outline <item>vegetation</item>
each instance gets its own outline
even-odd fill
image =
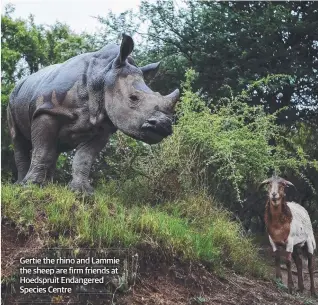
[[[274,123],[280,126],[281,139],[276,139],[266,134],[270,147],[269,159],[254,163],[257,169],[260,163],[262,169],[255,174],[249,157],[259,158],[249,150],[245,155],[246,167],[254,177],[245,184],[245,190],[240,190],[241,196],[234,199],[228,197],[228,188],[218,189],[218,196],[224,205],[230,207],[243,222],[245,227],[253,231],[265,229],[262,220],[262,199],[256,195],[254,185],[257,177],[270,176],[275,168],[280,167],[280,173],[297,185],[298,193],[289,191],[287,195],[304,205],[309,211],[316,230],[318,221],[317,203],[318,177],[317,167],[312,165],[318,157],[317,143],[317,104],[318,98],[315,84],[318,76],[315,64],[318,58],[317,47],[318,35],[314,30],[318,25],[318,3],[313,1],[297,2],[234,2],[198,1],[194,0],[182,1],[166,1],[158,0],[150,3],[143,1],[136,19],[128,12],[116,16],[112,14],[99,18],[108,33],[114,34],[129,28],[132,33],[143,39],[136,55],[140,63],[162,60],[162,71],[151,85],[160,92],[168,92],[179,85],[180,80],[185,80],[186,70],[191,67],[198,73],[193,85],[193,91],[197,92],[212,112],[221,100],[228,99],[228,104],[245,94],[243,101],[249,106],[260,106],[263,112],[275,116]],[[298,167],[290,171],[289,166],[281,165],[285,153],[295,161],[303,157],[311,162]],[[214,141],[220,144],[211,151],[211,158],[217,158],[226,147],[224,141]],[[250,141],[250,148],[261,151],[260,143]],[[236,131],[232,131],[231,146],[243,144],[235,142]],[[230,166],[220,179],[227,180]],[[209,175],[213,175],[216,168],[210,165]],[[188,120],[192,123],[190,131],[197,121],[198,126],[201,121]],[[216,140],[215,133],[208,129],[205,135],[212,134]],[[274,161],[279,157],[275,166],[265,167]],[[240,179],[243,185],[247,180],[236,176],[235,180]],[[213,187],[225,185],[219,182]],[[217,168],[220,176],[222,169]],[[271,126],[273,133],[276,127]],[[236,186],[236,194],[240,193]],[[276,144],[281,148],[277,151]]]
[[[111,14],[98,18],[106,30],[96,35],[76,34],[66,25],[58,23],[49,27],[35,24],[31,16],[28,20],[13,19],[13,6],[8,6],[2,18],[2,108],[2,179],[6,182],[2,190],[3,214],[23,226],[36,226],[45,233],[57,232],[59,245],[122,245],[134,247],[144,243],[163,249],[172,255],[181,255],[184,259],[201,260],[217,269],[227,264],[240,272],[249,272],[256,275],[264,275],[264,268],[245,232],[264,232],[263,213],[266,199],[257,190],[258,183],[274,172],[287,178],[296,185],[298,192],[288,191],[287,195],[299,202],[309,211],[315,230],[318,230],[318,116],[317,75],[318,3],[313,1],[295,2],[260,2],[168,1],[159,0],[150,3],[143,0],[137,19],[130,11],[117,15]],[[115,134],[94,165],[92,180],[99,188],[95,196],[89,200],[79,199],[60,185],[40,189],[36,187],[24,189],[11,185],[16,173],[5,113],[11,91],[17,80],[45,66],[63,61],[77,54],[97,49],[108,42],[116,42],[119,33],[124,31],[139,37],[134,54],[139,65],[162,60],[161,70],[150,86],[155,90],[166,93],[182,85],[182,97],[178,107],[173,135],[158,145],[150,146],[134,140],[120,133]],[[57,182],[64,185],[70,178],[72,153],[61,154],[58,161]]]
[[[236,97],[224,98],[214,105],[207,107],[208,102],[198,94],[193,92],[191,83],[195,81],[195,74],[193,70],[188,70],[183,88],[183,93],[177,112],[177,121],[173,135],[159,145],[150,147],[141,144],[123,135],[118,135],[119,151],[126,149],[122,156],[118,170],[118,179],[125,181],[125,185],[127,194],[135,193],[141,197],[144,202],[163,203],[167,200],[179,198],[189,193],[204,192],[222,204],[222,206],[236,213],[248,229],[252,218],[259,222],[259,229],[262,229],[264,209],[266,199],[259,195],[258,188],[259,183],[270,173],[276,172],[281,175],[287,174],[305,178],[303,171],[307,168],[317,171],[317,161],[309,159],[302,147],[286,132],[285,128],[276,124],[277,114],[266,114],[262,106],[249,106],[245,101],[249,99],[249,93],[245,91]],[[104,160],[108,163],[111,157],[106,156]],[[270,141],[275,141],[275,146],[271,145]]]
[[[31,226],[44,236],[49,232],[51,237],[51,246],[55,241],[59,246],[86,247],[108,247],[112,246],[133,247],[144,244],[165,252],[165,256],[179,255],[183,259],[196,261],[201,260],[209,266],[221,271],[222,266],[232,266],[236,271],[261,276],[266,275],[266,268],[258,257],[257,251],[250,240],[244,237],[240,224],[230,221],[228,214],[221,211],[205,196],[193,196],[183,200],[170,201],[163,205],[154,207],[136,202],[131,206],[125,199],[127,195],[117,189],[114,183],[100,185],[95,198],[89,202],[77,197],[68,190],[60,186],[51,185],[45,188],[32,187],[27,189],[5,184],[2,189],[2,213],[19,225],[22,230]],[[52,239],[53,235],[57,240]]]
[[[258,93],[250,103],[262,104],[270,114],[281,108],[288,106],[279,122],[290,125],[301,118],[306,121],[311,119],[317,109],[317,89],[314,84],[318,81],[314,63],[317,59],[317,41],[318,35],[315,30],[317,26],[318,4],[313,1],[265,2],[247,1],[243,2],[231,1],[223,2],[190,0],[185,1],[159,0],[153,2],[143,1],[138,15],[135,19],[128,13],[115,16],[111,14],[101,20],[109,32],[116,33],[129,29],[143,38],[143,54],[137,54],[144,60],[162,60],[165,68],[154,84],[157,90],[169,92],[174,88],[179,86],[179,80],[184,78],[185,70],[191,67],[199,73],[194,90],[201,90],[215,101],[224,96],[229,85],[236,96],[248,85],[272,75],[286,75],[291,78],[287,81],[276,79],[276,83],[272,83],[269,89]],[[275,103],[278,88],[282,96],[279,103]],[[149,27],[135,26],[141,20]],[[297,105],[303,106],[300,110]]]

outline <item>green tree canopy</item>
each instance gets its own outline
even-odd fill
[[[186,68],[192,67],[200,74],[194,87],[201,90],[215,100],[224,95],[224,91],[230,85],[235,95],[245,89],[270,75],[284,75],[283,79],[277,78],[275,83],[262,92],[256,90],[255,97],[251,100],[251,104],[265,104],[267,111],[273,113],[286,105],[290,108],[279,118],[282,123],[294,124],[298,119],[315,120],[315,114],[318,108],[318,93],[316,84],[318,80],[317,66],[318,56],[318,3],[313,1],[295,2],[267,2],[263,1],[243,2],[223,2],[190,0],[184,1],[158,0],[154,2],[142,1],[138,17],[148,26],[141,26],[137,19],[125,18],[130,14],[112,15],[100,20],[107,25],[107,30],[117,31],[127,29],[129,24],[132,32],[143,37],[143,57],[151,61],[163,60],[165,73],[159,74],[156,81],[156,89],[166,92],[180,85],[178,80],[183,79]]]

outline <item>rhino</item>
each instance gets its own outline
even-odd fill
[[[153,91],[146,85],[145,81],[154,77],[158,70],[160,63],[152,63],[142,67],[138,67],[130,55],[134,48],[134,41],[129,35],[123,34],[121,45],[110,44],[95,52],[85,53],[71,58],[63,63],[48,66],[25,78],[16,85],[11,94],[7,111],[9,129],[13,144],[15,161],[18,172],[18,178],[17,183],[24,185],[30,183],[34,183],[42,185],[52,180],[58,157],[60,153],[76,149],[72,165],[72,180],[69,184],[71,190],[92,194],[94,190],[89,181],[89,176],[92,164],[101,150],[105,147],[110,136],[118,130],[133,138],[149,144],[158,143],[168,136],[172,134],[172,126],[174,109],[179,97],[179,89],[165,96]]]

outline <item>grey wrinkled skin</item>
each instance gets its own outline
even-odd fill
[[[154,63],[138,68],[130,56],[135,44],[130,36],[123,34],[121,45],[108,45],[98,51],[76,56],[63,63],[47,67],[27,77],[18,83],[11,94],[8,109],[8,124],[14,147],[15,160],[18,171],[18,183],[24,184],[29,183],[43,184],[52,179],[58,157],[61,152],[76,149],[72,167],[72,180],[69,185],[72,190],[91,194],[93,190],[89,182],[89,175],[92,164],[99,153],[106,144],[111,134],[119,130],[132,137],[150,144],[156,144],[172,133],[172,116],[175,105],[179,97],[179,89],[166,96],[162,96],[157,92],[153,92],[145,83],[144,78],[149,79],[155,75],[159,67],[159,63]]]

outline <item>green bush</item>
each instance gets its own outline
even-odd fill
[[[141,172],[150,194],[158,201],[162,201],[168,198],[177,198],[180,194],[191,193],[203,190],[217,199],[226,206],[235,209],[238,203],[243,203],[247,193],[256,192],[258,183],[273,173],[282,174],[289,170],[300,176],[302,169],[308,166],[317,168],[317,162],[308,160],[300,145],[297,145],[290,140],[284,129],[275,123],[276,114],[270,115],[265,113],[261,106],[250,107],[243,101],[248,97],[246,92],[237,97],[226,98],[212,106],[197,94],[192,92],[191,83],[195,77],[194,70],[188,70],[183,88],[183,93],[177,111],[178,118],[173,135],[160,144],[150,149],[147,155],[140,155],[135,158],[136,175]],[[272,140],[276,141],[276,147],[269,144]]]

